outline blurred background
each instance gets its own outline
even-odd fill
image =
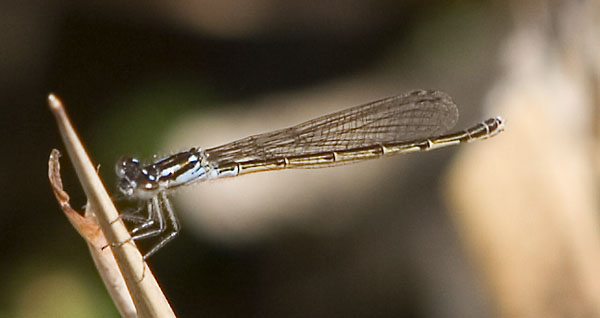
[[[195,185],[172,196],[184,229],[179,237],[151,258],[149,263],[178,316],[184,317],[591,317],[600,315],[600,246],[598,220],[600,65],[600,3],[593,1],[372,1],[360,0],[316,2],[259,0],[253,1],[47,1],[40,3],[8,0],[0,3],[0,90],[3,151],[0,187],[6,202],[0,214],[0,317],[110,317],[119,315],[98,276],[84,242],[61,213],[48,184],[47,161],[52,147],[65,151],[45,99],[50,91],[60,96],[111,194],[117,189],[113,165],[122,154],[148,160],[195,146],[208,148],[246,136],[285,127],[341,109],[419,88],[442,90],[452,95],[461,112],[459,130],[493,115],[506,118],[506,132],[492,139],[463,146],[328,169],[272,172]],[[63,179],[76,209],[86,202],[66,154],[61,158]]]

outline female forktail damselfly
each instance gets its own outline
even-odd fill
[[[203,149],[195,147],[143,165],[136,158],[122,158],[116,165],[117,174],[120,179],[118,187],[123,195],[142,204],[140,210],[146,210],[145,216],[129,213],[122,214],[123,218],[136,224],[131,231],[133,240],[159,236],[160,240],[146,253],[145,258],[153,254],[178,234],[180,226],[167,195],[171,191],[185,185],[211,179],[238,176],[255,172],[286,169],[321,168],[348,164],[397,154],[430,150],[491,137],[504,130],[504,123],[500,117],[492,118],[464,130],[446,134],[458,121],[458,109],[450,97],[441,91],[417,90],[407,93],[354,107],[314,119],[292,127],[247,137],[218,147]]]

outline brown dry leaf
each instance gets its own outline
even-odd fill
[[[53,149],[50,156],[49,163],[49,179],[56,198],[61,208],[71,223],[83,238],[89,243],[96,247],[101,248],[107,245],[107,241],[103,234],[92,213],[88,213],[87,216],[83,216],[71,207],[69,194],[65,190],[64,192],[60,171],[60,167],[59,158],[61,154],[57,149]]]

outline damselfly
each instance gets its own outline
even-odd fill
[[[238,176],[254,172],[287,169],[322,168],[353,163],[403,153],[425,151],[491,137],[503,131],[504,125],[500,117],[491,118],[463,131],[446,134],[458,121],[458,109],[448,94],[438,91],[417,90],[405,94],[354,107],[314,119],[292,127],[256,135],[213,148],[203,149],[195,147],[147,164],[142,164],[136,158],[122,158],[117,164],[116,169],[120,181],[118,187],[123,195],[140,203],[140,211],[146,211],[145,216],[127,212],[121,216],[135,224],[131,231],[133,240],[159,236],[159,241],[146,253],[145,258],[153,254],[176,236],[181,228],[167,195],[171,191],[185,185],[211,179]]]

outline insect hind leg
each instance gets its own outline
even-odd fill
[[[180,224],[178,219],[174,212],[170,201],[164,192],[161,192],[158,196],[152,199],[156,202],[155,204],[160,210],[161,217],[163,222],[167,219],[170,224],[170,229],[171,230],[167,231],[167,224],[162,224],[164,225],[163,230],[153,235],[156,236],[165,233],[165,235],[161,235],[159,242],[154,245],[144,256],[144,259],[146,259],[155,253],[178,235],[180,230]],[[158,207],[162,205],[162,208]]]

